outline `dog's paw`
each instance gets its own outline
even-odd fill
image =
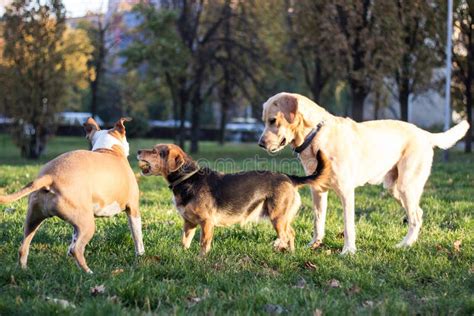
[[[403,239],[403,240],[394,246],[397,248],[407,248],[413,245],[414,241],[412,242],[408,241],[405,239]]]
[[[276,251],[281,252],[285,251],[289,249],[289,245],[288,242],[285,242],[278,238],[278,239],[275,240],[273,246]]]
[[[354,255],[356,252],[356,248],[355,246],[349,247],[351,246],[344,246],[340,255]]]
[[[319,248],[323,245],[323,242],[320,240],[315,240],[311,241],[311,242],[307,244],[307,247],[313,250],[315,250]]]

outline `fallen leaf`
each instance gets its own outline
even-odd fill
[[[119,268],[114,270],[111,272],[112,275],[115,276],[120,274],[124,272],[124,269]]]
[[[283,306],[275,304],[265,304],[263,308],[264,312],[271,314],[280,314],[286,311],[287,311]]]
[[[360,289],[357,285],[353,284],[351,288],[349,288],[348,293],[352,295],[353,294],[357,294],[361,292],[361,287]]]
[[[322,316],[323,314],[322,310],[318,308],[315,310],[314,309],[313,316]]]
[[[307,283],[305,279],[301,277],[300,277],[296,284],[296,285],[293,286],[293,288],[303,289],[305,288]]]
[[[199,297],[187,297],[188,306],[191,307],[197,304],[203,300],[203,298]]]
[[[461,247],[462,241],[460,240],[456,240],[453,244],[454,250],[455,252],[459,252],[461,251]]]
[[[339,281],[335,279],[331,279],[328,283],[329,287],[334,288],[340,288],[340,286],[341,286]]]
[[[108,296],[107,299],[109,301],[116,304],[120,303],[120,300],[118,296],[114,295],[112,296]]]
[[[250,264],[253,262],[252,258],[246,255],[247,256],[245,256],[240,259],[239,259],[238,263],[241,265],[245,265]]]
[[[472,265],[471,266],[469,270],[469,274],[474,274],[474,264]]]
[[[311,262],[312,261],[308,261],[304,263],[304,267],[309,270],[315,270],[317,269],[317,265]]]
[[[332,253],[331,249],[328,249],[325,251],[326,255],[330,255]]]
[[[214,263],[212,267],[214,270],[218,271],[223,270],[224,266],[222,263]]]
[[[204,300],[208,297],[209,297],[209,290],[206,288],[204,291],[203,295],[201,297],[195,296],[188,296],[187,298],[188,306],[191,307],[199,303]]]
[[[318,241],[316,242],[315,242],[312,244],[311,244],[310,248],[313,250],[315,250],[323,246],[324,244],[322,242]]]
[[[16,208],[12,207],[8,207],[3,210],[7,213],[12,213],[16,211]]]
[[[45,297],[45,300],[58,305],[62,307],[63,308],[76,308],[76,306],[68,301],[63,299],[58,299],[49,297]]]
[[[153,256],[150,256],[147,258],[151,261],[155,262],[159,262],[161,261],[161,257],[157,255],[151,255]]]
[[[91,288],[90,291],[91,295],[96,296],[100,294],[103,294],[105,291],[105,287],[102,283],[102,285],[97,285]]]
[[[442,251],[443,249],[442,245],[438,244],[436,246],[436,250],[438,251]]]
[[[363,302],[362,305],[364,307],[372,308],[374,306],[374,302],[370,300],[367,300]]]
[[[337,234],[337,238],[344,238],[344,231],[342,231]]]

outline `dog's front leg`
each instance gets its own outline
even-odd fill
[[[320,192],[312,188],[311,190],[312,194],[314,209],[314,224],[313,239],[308,245],[310,248],[315,249],[319,247],[322,243],[325,233],[325,223],[326,219],[327,207],[328,192]]]
[[[208,220],[206,220],[201,223],[201,247],[200,254],[201,256],[205,256],[210,250],[213,236],[214,225]]]
[[[128,221],[135,247],[135,252],[137,256],[141,256],[145,253],[143,241],[142,230],[142,225],[140,213],[137,209],[127,209],[127,211]]]
[[[185,219],[184,222],[183,233],[182,238],[182,242],[183,246],[185,249],[189,249],[190,246],[193,238],[195,234],[197,224],[192,223]]]
[[[356,251],[355,238],[356,240],[355,221],[355,215],[354,188],[349,188],[340,192],[340,196],[343,207],[344,217],[344,246],[341,255],[350,254],[354,254]]]

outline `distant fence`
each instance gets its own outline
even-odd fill
[[[171,139],[175,138],[178,132],[178,129],[171,127],[151,127],[146,134],[141,137],[148,138],[162,138]],[[226,131],[226,140],[241,142],[253,142],[259,139],[259,133],[252,131]],[[58,126],[56,133],[57,136],[85,136],[83,127],[79,126]],[[219,130],[215,128],[201,128],[200,131],[199,139],[207,141],[217,141],[219,137]],[[0,124],[0,133],[7,133],[10,126],[7,124]],[[187,138],[190,138],[191,131],[186,129]]]

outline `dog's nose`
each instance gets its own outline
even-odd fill
[[[137,153],[139,155],[141,155],[142,151],[140,150],[138,150]]]
[[[263,148],[267,148],[266,147],[265,141],[261,138],[258,143],[259,146]]]

